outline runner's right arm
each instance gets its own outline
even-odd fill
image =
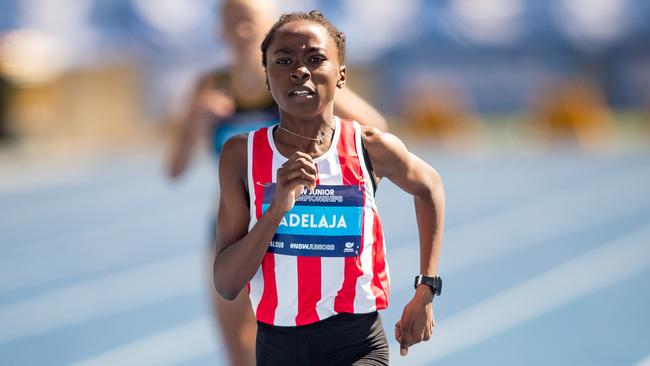
[[[183,174],[190,162],[196,145],[200,137],[204,135],[207,127],[209,123],[213,123],[232,114],[234,110],[234,103],[230,97],[223,91],[214,89],[213,74],[207,74],[200,78],[191,97],[190,105],[175,132],[173,139],[171,152],[167,164],[167,173],[170,178],[178,178]]]
[[[284,214],[292,208],[297,197],[305,186],[314,188],[316,183],[316,172],[314,163],[309,155],[302,153],[295,153],[277,172],[275,196],[270,206],[249,232],[248,230],[250,206],[246,185],[247,179],[247,135],[238,135],[227,141],[223,148],[220,160],[220,198],[214,266],[214,280],[217,291],[226,299],[233,299],[254,276],[262,261],[270,243]]]

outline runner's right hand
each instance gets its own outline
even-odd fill
[[[236,107],[233,98],[221,90],[208,89],[207,90],[203,90],[198,94],[196,102],[196,107],[203,116],[210,117],[206,119],[211,123],[215,123],[213,122],[230,117],[235,111]]]
[[[317,173],[315,163],[310,155],[302,152],[296,152],[277,170],[275,195],[272,204],[284,212],[288,212],[293,208],[295,201],[301,193],[305,187],[312,190],[316,187]]]

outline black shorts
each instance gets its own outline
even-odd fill
[[[256,346],[257,366],[297,365],[388,365],[389,356],[388,345],[380,317],[376,311],[368,314],[339,314],[318,322],[304,326],[290,327],[273,326],[265,323],[258,322],[258,328]]]

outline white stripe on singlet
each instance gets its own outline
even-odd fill
[[[298,303],[297,299],[298,283],[297,256],[274,254],[275,262],[275,271],[278,303],[275,313],[274,323],[284,325],[295,325],[295,320],[298,310]],[[277,171],[288,159],[274,152],[272,160],[271,177],[271,182],[276,182],[276,177]],[[269,128],[268,133],[269,142],[271,141],[273,128]]]
[[[323,280],[321,280],[321,299],[317,302],[316,310],[320,319],[325,319],[337,313],[334,310],[334,300],[343,283],[344,277],[345,263],[340,258],[330,257],[323,257],[321,260],[321,276]],[[318,163],[319,177],[321,184],[334,185],[342,185],[342,177],[341,168],[337,151],[333,151],[332,158]]]

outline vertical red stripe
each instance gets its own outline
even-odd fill
[[[275,272],[275,257],[273,253],[266,253],[262,262],[262,269],[264,282],[264,286],[262,295],[256,311],[256,316],[259,321],[269,324],[273,324],[278,302]]]
[[[374,238],[372,258],[373,266],[372,291],[376,298],[376,306],[377,310],[385,309],[388,305],[389,291],[389,281],[386,269],[385,255],[383,245],[384,240],[382,228],[378,216],[373,209],[374,218],[373,223],[373,230]]]
[[[355,132],[353,124],[342,120],[340,124],[341,129],[339,142],[337,147],[339,156],[339,160],[342,172],[343,184],[348,185],[363,185],[362,179],[363,175],[359,162],[359,159],[356,148]],[[356,286],[357,280],[363,273],[360,260],[361,252],[355,257],[345,257],[344,278],[342,287],[337,294],[334,303],[334,310],[338,313],[354,313],[354,300],[356,293]],[[361,243],[361,251],[363,249],[364,237],[362,233]]]
[[[320,320],[316,308],[316,304],[321,298],[322,270],[322,266],[321,257],[313,257],[297,256],[297,263],[298,289],[298,313],[295,319],[297,325],[303,325],[313,323]],[[316,164],[317,176],[317,180],[316,184],[320,184],[318,177],[318,167]]]
[[[264,184],[272,182],[272,170],[273,154],[268,142],[267,133],[268,128],[263,128],[255,132],[253,139],[253,150],[251,162],[252,166],[252,175],[255,192],[255,205],[257,220],[262,216],[262,206],[264,190]],[[275,273],[275,262],[274,254],[270,253],[266,253],[261,265],[263,274],[264,286],[262,295],[256,311],[257,319],[263,323],[273,324],[278,301]]]
[[[251,161],[252,167],[252,175],[255,192],[255,198],[256,216],[258,220],[262,214],[262,206],[264,190],[264,184],[271,183],[272,177],[271,173],[273,153],[268,142],[267,135],[268,128],[263,128],[255,132],[253,139],[253,148]]]
[[[321,257],[313,257],[299,256],[297,259],[298,293],[298,313],[295,319],[297,325],[303,325],[313,323],[320,320],[316,311],[316,305],[321,297]]]

